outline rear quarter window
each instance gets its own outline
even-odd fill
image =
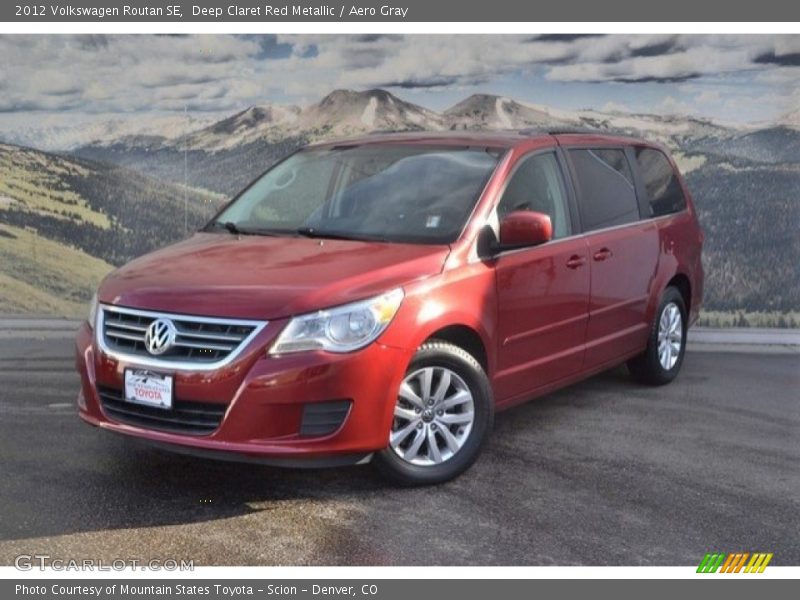
[[[624,151],[616,148],[586,148],[568,150],[574,168],[579,193],[581,219],[584,232],[631,223],[639,220],[640,214],[631,170]]]
[[[650,209],[650,217],[662,216],[679,212],[686,208],[686,200],[677,175],[666,156],[660,151],[650,148],[636,147],[635,152],[636,158],[645,188]]]

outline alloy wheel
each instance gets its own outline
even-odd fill
[[[425,466],[440,464],[452,458],[462,447],[470,435],[475,417],[474,399],[464,379],[452,370],[444,367],[433,366],[419,369],[407,375],[401,384],[394,412],[394,418],[390,435],[390,447],[403,460],[414,465]]]
[[[683,328],[681,312],[679,308],[674,302],[671,302],[664,307],[659,320],[658,339],[658,355],[661,366],[664,370],[668,371],[673,368],[679,359],[682,347]]]

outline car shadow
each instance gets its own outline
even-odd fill
[[[66,416],[50,424],[57,430],[37,432],[41,439],[11,445],[17,451],[3,460],[9,467],[0,496],[0,541],[50,537],[86,532],[154,527],[220,520],[274,509],[286,502],[354,502],[377,495],[410,493],[389,483],[371,467],[360,466],[330,469],[283,469],[255,464],[212,460],[173,453],[137,440],[88,427],[76,418]],[[530,429],[558,418],[564,405],[576,402],[590,406],[592,386],[618,387],[620,392],[631,385],[623,369],[616,369],[572,387],[497,414],[496,429],[507,441],[530,435]],[[426,489],[426,495],[446,494],[447,486]],[[503,454],[502,448],[490,442],[484,452]],[[66,440],[56,451],[49,440]],[[469,485],[469,472],[458,485]]]

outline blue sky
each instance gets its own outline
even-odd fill
[[[54,123],[120,115],[168,114],[172,112],[229,113],[253,104],[278,103],[309,104],[336,88],[365,89],[381,86],[408,100],[439,111],[476,92],[506,95],[525,102],[567,109],[584,108],[667,114],[687,114],[736,123],[767,121],[796,110],[800,102],[800,36],[692,35],[519,36],[492,35],[230,36],[77,36],[45,35],[41,36],[0,36],[0,127],[44,120]]]

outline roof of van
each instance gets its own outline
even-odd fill
[[[600,131],[576,129],[524,129],[517,130],[473,131],[475,130],[394,132],[377,132],[361,136],[331,140],[310,144],[316,148],[326,148],[372,144],[405,143],[427,143],[438,145],[473,146],[510,148],[533,138],[549,137],[563,145],[592,143],[607,144],[631,144],[655,146],[642,139],[618,135],[613,135]]]

